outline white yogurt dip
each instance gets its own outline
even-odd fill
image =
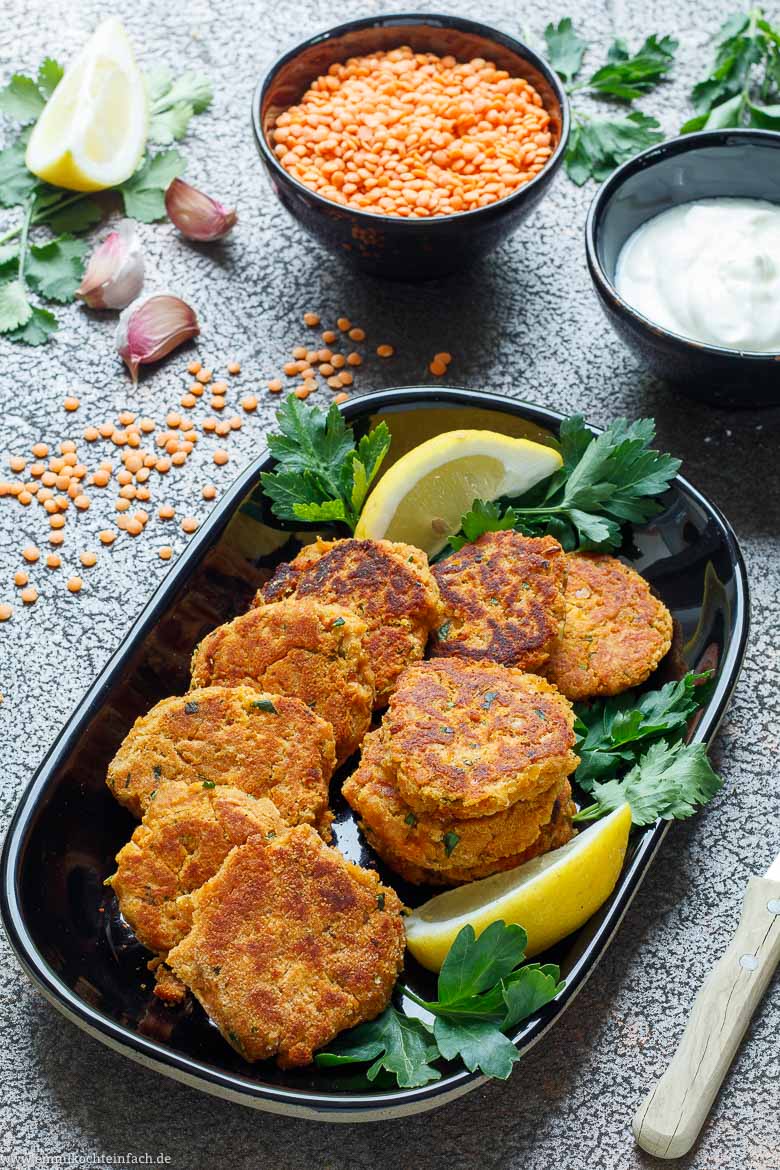
[[[771,353],[780,352],[780,205],[761,200],[734,198],[711,198],[679,205],[648,220],[630,236],[619,254],[614,283],[621,297],[650,321],[692,340],[736,350]]]

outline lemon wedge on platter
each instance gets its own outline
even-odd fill
[[[368,498],[355,533],[358,539],[386,539],[415,545],[431,556],[442,550],[450,536],[459,531],[462,517],[476,499],[493,500],[504,495],[520,495],[561,468],[562,458],[554,449],[527,439],[516,438],[490,431],[462,429],[443,433],[421,444],[401,457],[380,479]]]
[[[31,134],[26,153],[26,166],[39,178],[56,186],[76,191],[99,191],[118,185],[133,175],[143,154],[148,130],[148,103],[143,77],[136,63],[131,43],[121,22],[114,16],[101,23],[91,38],[67,69],[42,112]]]
[[[565,845],[512,870],[455,888],[434,897],[414,911],[405,921],[408,949],[423,966],[432,971],[439,970],[455,937],[469,923],[478,935],[493,922],[498,920],[522,926],[528,935],[527,955],[532,956],[545,950],[583,925],[604,903],[616,885],[626,852],[632,819],[629,804],[624,804],[603,819],[590,826]]]

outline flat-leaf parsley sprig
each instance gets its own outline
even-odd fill
[[[632,53],[624,39],[616,39],[608,50],[606,62],[587,79],[578,80],[588,46],[575,30],[572,20],[568,17],[546,27],[545,38],[548,58],[571,96],[581,92],[630,104],[645,95],[666,77],[673,64],[678,42],[671,36],[649,35],[636,52]],[[615,113],[601,117],[588,115],[579,107],[572,106],[572,131],[566,155],[566,169],[569,176],[578,186],[591,178],[601,182],[616,166],[664,138],[657,119],[634,109],[629,114]]]
[[[326,1053],[317,1054],[316,1061],[323,1068],[371,1061],[365,1076],[372,1082],[383,1071],[394,1074],[400,1087],[415,1087],[440,1078],[440,1072],[430,1063],[440,1057],[449,1060],[461,1059],[470,1072],[478,1069],[486,1076],[506,1080],[520,1055],[505,1032],[535,1013],[563,990],[559,968],[553,964],[523,963],[528,938],[522,927],[495,921],[477,937],[472,926],[464,926],[455,938],[439,973],[436,1000],[426,1001],[401,984],[399,990],[433,1018],[432,1022],[407,1016],[391,1004],[380,1016],[340,1036]]]
[[[351,427],[347,426],[335,403],[327,411],[315,406],[306,406],[291,393],[276,413],[279,432],[268,436],[269,451],[276,460],[275,470],[260,475],[264,494],[271,500],[273,513],[281,520],[313,522],[344,522],[353,532],[369,489],[389,449],[391,438],[386,424],[382,422],[356,443]]]
[[[75,237],[100,223],[108,207],[100,196],[67,190],[42,182],[26,168],[25,153],[30,130],[63,76],[63,67],[53,58],[44,59],[34,78],[17,72],[0,92],[0,113],[17,126],[15,138],[0,151],[0,208],[18,209],[16,221],[0,235],[0,331],[7,339],[34,345],[43,344],[59,327],[55,313],[31,299],[63,304],[73,300],[81,279],[89,245]],[[193,116],[203,112],[213,99],[210,85],[197,73],[189,72],[174,80],[169,70],[159,69],[147,78],[150,114],[149,141],[163,146],[183,137]],[[146,154],[134,175],[112,191],[121,198],[126,215],[148,224],[165,216],[164,191],[185,169],[184,159],[177,149]],[[34,238],[35,229],[48,229],[50,235]]]
[[[580,415],[565,419],[560,426],[561,469],[520,497],[507,502],[476,501],[462,519],[461,533],[450,539],[449,549],[457,550],[486,531],[513,528],[528,535],[553,534],[566,550],[613,550],[621,545],[623,523],[643,524],[663,509],[656,498],[664,492],[681,465],[680,460],[651,448],[656,426],[651,418],[630,423],[624,418],[617,419],[597,437],[585,424]]]
[[[747,12],[734,14],[722,25],[717,38],[715,59],[709,76],[694,86],[691,95],[696,114],[683,125],[682,132],[747,126],[761,129],[780,130],[780,28],[767,20],[762,9],[756,6]]]

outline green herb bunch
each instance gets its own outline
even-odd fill
[[[650,447],[655,433],[654,420],[647,418],[631,423],[620,417],[597,437],[585,424],[580,415],[565,418],[559,430],[563,468],[516,500],[492,502],[476,500],[461,521],[461,533],[450,539],[448,551],[456,550],[485,532],[513,528],[528,535],[552,534],[566,550],[614,550],[622,543],[622,526],[626,523],[643,524],[663,509],[656,498],[664,492],[680,466],[680,460]]]
[[[588,45],[578,34],[570,17],[565,17],[557,25],[549,24],[544,33],[548,59],[561,78],[570,97],[584,93],[628,106],[648,93],[667,76],[674,62],[678,42],[671,36],[649,35],[636,52],[632,52],[624,39],[616,39],[608,50],[606,62],[586,80],[579,80]],[[619,109],[602,116],[591,115],[572,102],[572,129],[565,162],[568,175],[579,186],[591,178],[601,182],[616,167],[649,146],[661,141],[663,133],[656,118],[634,109],[627,113]]]
[[[341,1035],[326,1053],[317,1054],[316,1063],[323,1068],[358,1063],[371,1063],[365,1075],[372,1083],[382,1074],[392,1074],[401,1087],[414,1087],[440,1079],[441,1073],[430,1063],[440,1058],[447,1060],[461,1059],[470,1071],[480,1070],[486,1076],[506,1080],[520,1054],[505,1033],[539,1010],[563,989],[559,968],[553,964],[523,963],[528,938],[522,927],[497,920],[476,937],[471,925],[462,928],[449,950],[438,977],[437,999],[425,1001],[401,984],[398,992],[424,1011],[424,1017],[410,1016],[392,1004],[378,1017]]]
[[[33,345],[45,343],[58,327],[57,317],[46,305],[71,302],[80,283],[89,243],[80,236],[102,220],[109,206],[103,196],[65,190],[40,181],[25,165],[25,152],[31,128],[64,74],[63,68],[55,59],[45,58],[34,78],[17,72],[0,92],[0,111],[16,128],[14,138],[0,152],[0,207],[16,211],[16,221],[0,235],[0,333],[8,339]],[[150,114],[148,142],[165,146],[183,137],[193,116],[203,112],[212,100],[211,86],[196,73],[185,73],[175,81],[168,69],[157,69],[146,77]],[[165,216],[164,193],[174,178],[182,173],[186,163],[177,149],[147,153],[136,172],[113,192],[120,198],[126,215],[148,224]]]
[[[780,26],[773,25],[765,17],[762,8],[754,8],[745,13],[737,13],[728,18],[719,31],[714,62],[709,76],[694,86],[691,96],[696,115],[683,125],[682,132],[745,126],[780,131]]]

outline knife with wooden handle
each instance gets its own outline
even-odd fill
[[[633,1119],[633,1135],[642,1149],[661,1159],[676,1159],[687,1153],[695,1142],[752,1017],[780,960],[780,854],[763,877],[754,877],[749,881],[739,923],[728,949],[711,972],[696,997],[685,1031],[667,1070],[642,1102]]]

